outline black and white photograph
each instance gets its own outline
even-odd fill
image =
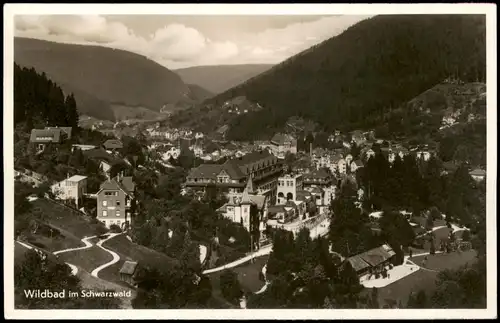
[[[9,4],[4,7],[4,311],[8,318],[54,319],[151,318],[303,319],[372,318],[497,318],[496,231],[496,6],[487,4],[355,5],[303,4],[291,5],[185,4],[181,5],[87,4]]]

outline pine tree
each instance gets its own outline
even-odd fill
[[[73,132],[76,132],[78,128],[79,117],[77,107],[76,101],[72,92],[71,94],[67,96],[65,101],[66,117],[66,125],[71,127],[73,128]]]

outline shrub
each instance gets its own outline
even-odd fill
[[[377,272],[375,274],[375,279],[376,279],[380,278],[380,274],[381,273]]]
[[[94,230],[94,231],[97,236],[101,236],[108,232],[108,230],[105,226],[101,224],[102,225],[97,225]]]
[[[385,269],[382,273],[382,277],[385,278],[387,278],[387,272]]]
[[[122,231],[120,227],[118,225],[114,224],[110,226],[110,232],[115,233],[121,233]]]
[[[471,241],[470,232],[467,230],[465,230],[462,234],[462,240],[465,241]]]
[[[237,276],[235,272],[231,270],[227,270],[222,273],[220,277],[220,287],[222,295],[229,301],[234,303],[238,302],[239,298],[243,295]]]

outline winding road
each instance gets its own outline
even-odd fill
[[[120,261],[120,256],[116,253],[115,252],[105,248],[101,245],[105,242],[121,234],[122,233],[110,233],[108,237],[97,242],[96,246],[111,254],[113,258],[112,260],[98,267],[91,272],[91,275],[98,278],[98,273],[102,270],[106,268],[115,264]]]

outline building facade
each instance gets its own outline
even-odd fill
[[[288,201],[294,201],[297,196],[297,192],[303,189],[303,178],[301,174],[288,174],[278,178],[278,182],[276,200],[276,204],[279,205],[285,204]]]
[[[84,195],[87,191],[87,176],[75,175],[68,178],[51,186],[51,191],[56,197],[56,199],[65,200],[73,200],[78,208],[80,202]]]
[[[271,144],[271,149],[274,155],[281,159],[285,158],[287,153],[296,154],[297,152],[297,140],[293,136],[286,134],[277,134],[273,136],[270,142]]]

